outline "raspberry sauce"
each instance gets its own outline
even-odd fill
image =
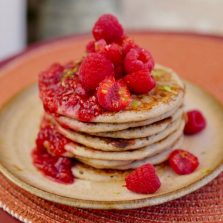
[[[64,146],[71,141],[69,140],[56,131],[55,126],[47,120],[43,118],[41,125],[36,141],[36,148],[33,149],[32,155],[33,163],[36,168],[46,176],[60,183],[69,184],[73,183],[74,179],[71,169],[74,163],[71,159],[63,157],[62,156],[65,152]]]
[[[39,147],[43,146],[46,147],[48,151],[51,155],[59,157],[63,155],[66,151],[65,152],[64,146],[70,142],[70,140],[65,137],[58,132],[56,131],[55,126],[45,119],[43,119],[41,123],[41,127],[37,136],[36,143],[37,146]]]
[[[66,113],[73,117],[77,118],[81,121],[88,122],[98,115],[102,113],[102,109],[98,103],[95,95],[90,92],[86,92],[82,86],[78,77],[76,73],[78,69],[79,64],[74,64],[72,68],[69,64],[69,66],[62,66],[58,64],[54,64],[46,71],[42,72],[39,76],[39,83],[40,97],[43,103],[44,108],[46,112],[57,115],[59,109],[64,113]]]
[[[53,156],[47,152],[47,150],[42,146],[37,146],[37,147],[33,149],[32,156],[33,163],[36,168],[43,174],[51,179],[59,183],[68,184],[72,184],[74,181],[74,177],[72,173],[71,168],[73,167],[73,163],[71,159],[63,157],[59,157]]]

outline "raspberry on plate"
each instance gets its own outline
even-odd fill
[[[104,39],[107,43],[116,42],[120,40],[123,36],[124,35],[124,31],[121,25],[115,16],[114,16],[110,14],[105,14],[101,16],[100,16],[98,20],[96,22],[93,28],[92,33],[95,39],[97,40]]]
[[[192,110],[187,112],[187,121],[184,130],[184,134],[189,135],[195,134],[203,130],[206,126],[206,122],[205,118],[201,112],[197,110]]]
[[[135,93],[138,94],[145,94],[149,92],[151,90],[156,86],[156,83],[154,79],[150,74],[148,70],[141,70],[129,74],[124,77],[124,79],[130,91]]]
[[[125,71],[128,73],[136,72],[137,71],[146,69],[146,70],[150,71],[153,69],[154,65],[154,61],[152,56],[150,52],[144,49],[140,48],[133,48],[129,50],[129,51],[126,55],[124,62]]]
[[[97,96],[99,104],[105,109],[109,111],[112,111],[117,112],[124,109],[126,107],[127,107],[131,100],[131,97],[126,85],[125,84],[124,82],[120,81],[116,81],[114,77],[112,76],[105,78],[100,84],[97,90]]]
[[[160,188],[161,184],[161,183],[158,176],[157,175],[154,166],[151,164],[146,164],[138,168],[133,171],[125,178],[126,186],[128,189],[132,191],[137,193],[148,194],[154,193]]]
[[[107,76],[114,75],[114,67],[111,61],[109,60],[103,55],[99,53],[90,53],[82,62],[79,69],[79,75],[81,82],[83,86],[86,90],[95,90],[98,86],[101,81]]]
[[[170,155],[169,156],[169,163],[171,167],[177,174],[182,175],[189,174],[195,171],[195,170],[199,165],[199,161],[197,157],[191,153],[187,151],[181,149],[177,149],[173,151],[172,151]]]

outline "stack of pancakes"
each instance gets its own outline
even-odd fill
[[[177,75],[170,69],[157,65],[153,71],[153,76],[156,80],[156,88],[146,95],[134,95],[131,104],[125,110],[114,113],[104,113],[98,116],[88,123],[82,122],[74,118],[62,113],[57,116],[52,116],[48,114],[47,116],[56,126],[57,131],[64,136],[72,141],[65,146],[66,153],[65,156],[76,158],[79,162],[79,169],[88,167],[93,170],[98,169],[103,169],[124,170],[133,169],[146,163],[159,164],[165,161],[172,150],[177,148],[181,145],[185,121],[183,108],[184,96],[184,85]],[[76,177],[80,171],[75,173]]]

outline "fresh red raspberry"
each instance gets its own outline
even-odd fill
[[[105,14],[101,16],[100,16],[98,20],[96,22],[93,28],[92,33],[95,39],[98,40],[103,39],[108,43],[119,41],[123,36],[124,35],[124,31],[121,25],[115,16],[114,16],[110,14]]]
[[[122,43],[123,53],[125,55],[131,50],[129,49],[135,48],[139,48],[137,44],[131,39],[129,38],[125,38]]]
[[[125,84],[125,83],[120,81],[116,81],[114,77],[112,76],[105,78],[99,85],[98,89],[97,90],[97,96],[99,104],[105,109],[109,111],[112,111],[117,112],[124,109],[130,103],[131,97],[126,85]]]
[[[130,49],[130,50],[127,54],[124,60],[124,66],[127,73],[130,73],[145,69],[146,69],[149,71],[151,71],[153,69],[154,65],[154,61],[152,55],[147,50],[140,48],[132,48],[134,49]]]
[[[134,72],[129,74],[124,77],[124,80],[128,87],[130,91],[135,93],[138,94],[145,94],[149,92],[151,90],[156,86],[156,83],[154,79],[150,74],[148,70],[139,70],[141,71]]]
[[[116,65],[115,68],[115,79],[117,80],[122,78],[124,74],[124,68],[122,64],[118,65]]]
[[[189,152],[181,149],[175,149],[169,156],[169,163],[171,167],[177,174],[182,175],[189,174],[193,172],[199,165],[199,161],[197,157]]]
[[[161,183],[158,176],[157,175],[155,169],[153,165],[148,163],[136,169],[132,172],[125,178],[126,186],[128,189],[132,191],[137,193],[148,194],[154,193],[160,188],[161,184]]]
[[[88,42],[86,46],[86,49],[87,53],[91,53],[95,52],[95,42],[96,41],[92,40]]]
[[[197,110],[192,110],[188,112],[187,113],[187,117],[188,119],[184,129],[184,134],[189,135],[195,134],[203,130],[206,126],[206,122],[205,118],[201,112]]]
[[[103,55],[99,53],[90,53],[82,62],[79,69],[79,75],[81,82],[83,86],[86,90],[95,90],[98,86],[101,81],[107,76],[114,75],[114,67],[111,61],[109,60]]]
[[[122,49],[118,44],[114,43],[110,44],[106,46],[105,45],[104,52],[107,58],[111,60],[115,65],[117,64],[121,64],[123,59],[122,54]]]

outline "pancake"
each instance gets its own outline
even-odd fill
[[[100,169],[94,168],[88,165],[81,163],[78,162],[72,169],[73,175],[74,173],[75,178],[81,179],[89,181],[97,181],[101,182],[114,181],[123,181],[125,177],[129,174],[131,170],[128,169],[133,169],[147,163],[154,163],[155,160],[160,160],[160,163],[165,161],[168,157],[168,155],[174,148],[178,148],[178,146],[180,146],[182,142],[182,138],[180,138],[170,149],[152,158],[150,158],[134,162],[131,164],[127,166],[120,167],[116,169]]]
[[[174,143],[182,134],[184,126],[184,122],[182,122],[180,126],[177,130],[164,139],[160,141],[139,149],[130,151],[121,151],[117,152],[105,151],[96,150],[91,148],[72,143],[69,143],[65,145],[65,149],[66,151],[71,153],[74,157],[76,156],[86,158],[96,159],[109,160],[123,160],[127,161],[132,160],[137,160],[145,158],[157,154],[166,149]]]
[[[133,162],[135,161],[129,160],[131,161],[117,160],[104,160],[98,159],[86,158],[75,156],[75,158],[81,162],[86,164],[95,168],[104,169],[115,169],[117,167],[121,166],[125,166],[132,163]]]
[[[89,166],[82,163],[76,163],[76,165],[72,168],[72,172],[75,177],[76,178],[91,181],[103,181],[101,182],[110,181],[120,181],[124,179],[129,173],[131,171],[111,170],[104,170],[93,168]]]
[[[140,127],[130,128],[125,130],[101,133],[93,133],[92,135],[103,137],[118,138],[126,139],[141,138],[150,136],[158,133],[162,131],[167,128],[168,125],[172,122],[182,117],[183,113],[183,109],[181,108],[177,110],[177,111],[172,117],[161,120],[152,124]]]
[[[134,169],[138,167],[147,163],[150,163],[156,165],[160,164],[166,161],[167,160],[169,155],[173,150],[178,148],[182,146],[183,142],[183,137],[180,137],[172,146],[158,154],[154,155],[156,156],[148,157],[146,158],[141,160],[135,161],[130,164],[125,165],[114,168],[116,169],[123,170],[130,169]]]
[[[98,181],[123,180],[130,170],[138,167],[146,163],[150,163],[155,165],[163,162],[167,159],[170,152],[181,144],[185,121],[183,107],[185,89],[183,83],[174,71],[157,64],[152,74],[156,81],[156,87],[147,94],[141,95],[132,95],[132,101],[124,110],[117,112],[107,112],[99,110],[96,117],[82,120],[87,120],[90,122],[81,122],[77,117],[82,108],[77,104],[68,105],[64,103],[59,104],[54,111],[57,113],[49,114],[45,113],[46,121],[52,124],[54,130],[70,140],[65,143],[63,156],[76,159],[76,163],[72,171],[75,177],[80,179],[92,181]],[[46,139],[43,144],[47,148],[49,144]]]
[[[181,117],[176,120],[172,122],[170,122],[164,130],[153,135],[147,137],[134,139],[119,139],[91,136],[89,135],[71,131],[64,128],[59,125],[56,124],[56,127],[59,133],[66,137],[74,142],[78,143],[85,146],[90,147],[94,149],[106,151],[116,151],[133,150],[147,146],[159,141],[164,138],[171,134],[174,131],[179,128],[179,127],[184,121]]]
[[[173,70],[167,68],[157,64],[153,71],[153,75],[156,80],[156,88],[147,94],[141,95],[132,95],[132,103],[123,110],[115,113],[113,112],[106,112],[99,115],[92,119],[90,122],[111,123],[125,123],[146,120],[159,117],[159,116],[172,110],[182,104],[184,96],[184,84]],[[60,105],[56,112],[61,115],[77,119],[77,114],[75,113],[75,109],[68,109]]]
[[[96,133],[107,132],[118,131],[130,128],[142,126],[149,125],[151,124],[167,118],[171,118],[175,113],[178,109],[182,108],[181,104],[179,107],[175,108],[170,111],[163,114],[158,117],[142,121],[125,123],[88,123],[79,121],[68,117],[62,116],[55,117],[48,115],[50,114],[45,114],[48,118],[53,119],[54,119],[62,126],[64,126],[72,130],[91,134]]]
[[[150,163],[154,165],[157,165],[167,160],[169,155],[174,149],[178,148],[182,145],[183,139],[183,137],[180,137],[175,143],[165,150],[151,157],[147,157],[141,160],[133,161],[121,161],[101,160],[94,159],[80,158],[76,158],[80,161],[86,164],[95,168],[102,169],[118,169],[123,170],[130,169],[134,169],[146,163]]]

